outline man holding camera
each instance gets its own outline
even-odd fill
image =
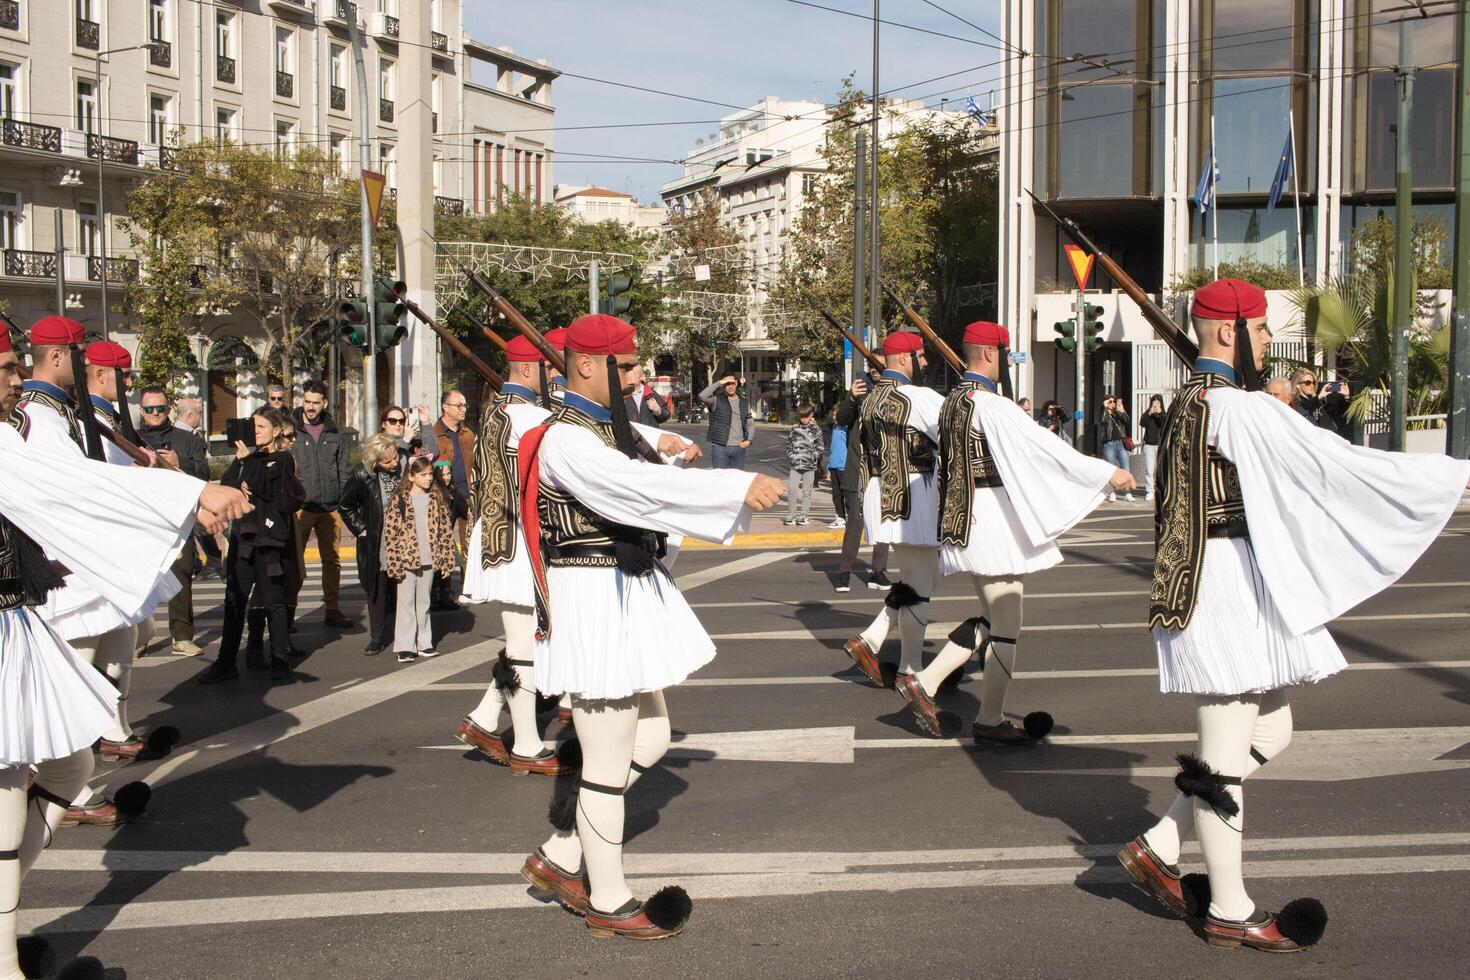
[[[727,374],[704,389],[699,396],[700,400],[710,408],[708,434],[711,451],[711,466],[715,469],[727,468],[744,470],[746,450],[751,444],[753,421],[747,398],[740,391],[746,383],[744,378],[737,380],[733,375]]]
[[[199,436],[171,422],[168,396],[162,387],[150,386],[143,389],[140,396],[141,425],[138,431],[144,446],[155,451],[163,464],[200,480],[209,481],[209,474],[205,446]],[[180,591],[168,602],[169,624],[173,654],[181,656],[198,656],[203,650],[195,643],[192,601],[192,580],[196,556],[192,535],[184,546],[172,568],[181,586]]]

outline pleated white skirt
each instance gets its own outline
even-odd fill
[[[1163,692],[1223,696],[1262,692],[1305,683],[1314,683],[1345,669],[1346,663],[1327,628],[1318,627],[1298,635],[1289,634],[1257,568],[1251,545],[1247,539],[1214,539],[1206,543],[1198,601],[1189,625],[1183,630],[1153,629],[1159,662],[1160,688]]]
[[[534,602],[533,576],[524,541],[519,539],[521,533],[518,523],[515,532],[518,538],[516,548],[511,560],[488,569],[482,568],[482,521],[477,521],[470,534],[463,577],[462,593],[465,601],[473,603],[497,602],[521,606],[532,606]]]
[[[137,609],[127,610],[120,609],[90,590],[78,585],[70,585],[50,593],[47,603],[36,610],[37,615],[49,623],[58,635],[70,641],[97,636],[136,624],[151,617],[158,606],[165,604],[180,591],[181,585],[171,570],[165,570],[157,581],[144,604]]]
[[[904,544],[937,546],[937,482],[933,474],[912,476],[909,482],[910,516],[907,520],[881,521],[880,495],[877,477],[870,477],[863,496],[863,514],[865,535],[870,543]]]
[[[554,567],[547,569],[547,585],[550,598],[551,636],[536,643],[535,672],[538,690],[550,697],[570,692],[586,699],[614,700],[675,686],[715,657],[715,646],[663,566],[646,576],[627,576],[613,568]]]
[[[993,577],[1019,576],[1055,566],[1062,561],[1062,554],[1054,542],[1049,541],[1038,547],[1031,545],[1006,490],[1002,488],[977,487],[973,497],[970,543],[965,549],[943,544],[940,549],[939,568],[942,576],[960,573]]]
[[[111,725],[118,694],[102,673],[87,664],[37,614],[25,608],[0,612],[0,766],[32,765],[66,756],[91,744]]]

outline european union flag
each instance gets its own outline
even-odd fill
[[[1292,135],[1289,131],[1282,149],[1279,163],[1271,187],[1268,203],[1268,210],[1274,209],[1279,201],[1287,183],[1292,177]]]

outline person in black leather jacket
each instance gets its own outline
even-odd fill
[[[356,558],[360,584],[368,596],[369,644],[364,652],[373,656],[391,645],[395,633],[396,583],[386,575],[381,558],[381,547],[385,503],[398,487],[401,477],[399,450],[395,439],[387,433],[379,433],[369,438],[363,445],[361,464],[353,469],[344,489],[340,512],[346,526],[357,539]]]
[[[255,510],[232,526],[226,572],[225,616],[218,659],[198,677],[201,683],[213,683],[238,677],[236,662],[252,589],[257,588],[269,623],[271,652],[269,663],[252,661],[248,666],[269,669],[273,680],[290,680],[292,675],[288,654],[288,628],[285,590],[289,562],[296,560],[292,518],[305,500],[305,491],[296,474],[289,451],[283,448],[281,438],[286,420],[274,409],[262,408],[253,413],[254,447],[238,441],[236,456],[220,483],[245,490]]]

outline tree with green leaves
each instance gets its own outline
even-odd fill
[[[704,365],[713,377],[725,360],[739,353],[738,342],[745,330],[753,297],[749,252],[744,239],[735,228],[722,221],[722,202],[713,188],[704,188],[694,197],[693,206],[680,213],[671,214],[668,220],[668,241],[671,259],[669,289],[673,310],[665,344],[659,345],[675,353],[682,363],[691,359]],[[697,270],[707,270],[708,277],[697,276]]]

